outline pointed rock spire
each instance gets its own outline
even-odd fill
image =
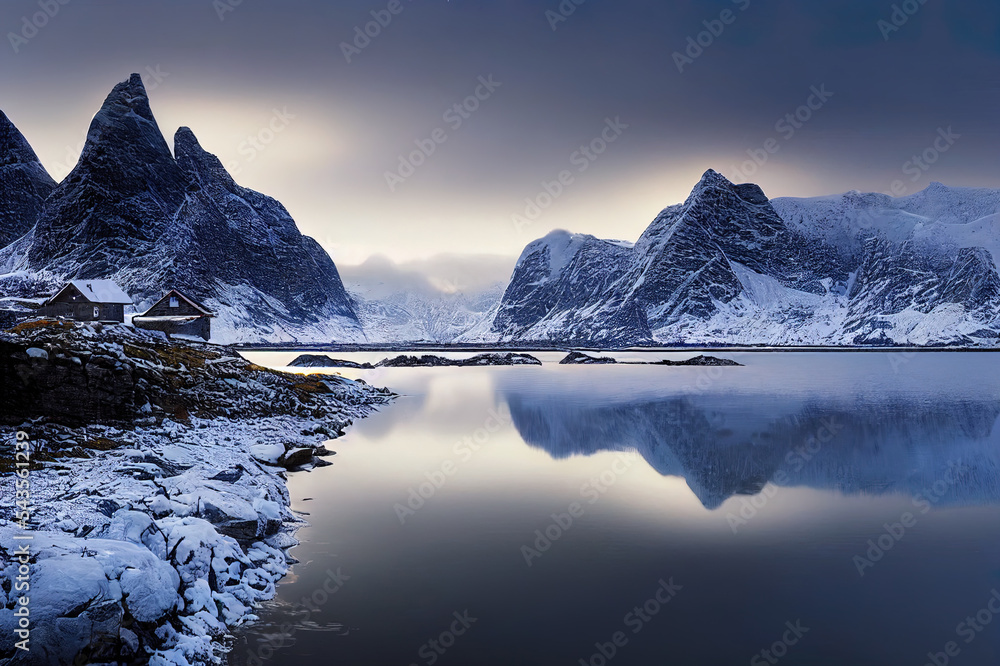
[[[174,141],[174,154],[179,167],[190,180],[202,186],[206,185],[211,181],[216,180],[229,189],[239,187],[224,166],[217,156],[203,149],[192,130],[187,127],[180,127],[175,134]]]
[[[246,283],[255,284],[271,298],[288,305],[289,309],[306,306],[305,317],[312,317],[315,311],[358,321],[333,260],[313,239],[303,236],[285,207],[275,199],[237,184],[217,157],[203,149],[189,127],[181,127],[175,134],[174,145],[177,164],[188,182],[189,202],[176,222],[194,234],[199,250],[213,267],[214,278],[233,284]],[[288,271],[290,264],[297,267],[293,274]]]
[[[734,184],[720,173],[711,168],[705,171],[700,180],[692,190],[697,191],[705,189],[709,187],[720,187],[731,188]]]
[[[28,269],[67,278],[114,277],[138,304],[160,298],[165,288],[177,288],[211,306],[218,314],[217,330],[228,340],[260,340],[268,337],[361,340],[365,337],[332,258],[312,239],[302,235],[285,208],[276,200],[236,184],[218,159],[203,149],[189,128],[180,128],[175,137],[176,160],[157,126],[140,76],[135,75],[115,86],[93,119],[80,162],[46,200],[26,252]]]
[[[4,113],[0,110],[0,166],[6,166],[12,164],[40,164],[38,157],[25,138]]]
[[[24,137],[4,113],[0,110],[0,249],[23,235],[35,224],[41,211],[43,203],[55,187],[55,182],[40,163],[36,154]]]
[[[130,193],[137,193],[147,186],[133,177],[137,169],[152,176],[153,186],[183,189],[181,175],[152,113],[145,88],[139,74],[132,74],[129,79],[115,86],[92,121],[80,162],[68,179],[72,179],[81,166],[90,171],[101,173],[105,177],[121,181]]]
[[[140,75],[134,73],[129,79],[115,86],[92,121],[80,161],[62,183],[54,190],[38,220],[37,238],[29,253],[29,266],[62,271],[75,277],[103,276],[132,261],[154,242],[172,220],[185,198],[187,183],[169,150],[153,116]],[[112,239],[102,251],[102,261],[94,262],[87,244],[94,239]],[[91,266],[86,275],[78,272],[81,266]]]

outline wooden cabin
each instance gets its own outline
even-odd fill
[[[124,322],[124,309],[126,305],[132,305],[132,300],[113,280],[73,280],[68,283],[58,292],[44,303],[40,313],[45,317],[70,319],[76,321]]]
[[[169,335],[180,335],[200,337],[207,341],[211,336],[211,320],[213,313],[196,301],[175,290],[171,290],[143,314],[133,317],[132,322],[135,327],[147,330],[161,331]]]

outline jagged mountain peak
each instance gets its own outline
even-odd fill
[[[177,164],[186,175],[199,186],[205,186],[208,180],[217,180],[226,188],[232,190],[239,187],[216,155],[209,152],[203,148],[193,131],[188,127],[180,127],[176,132],[174,138],[174,153]]]
[[[107,96],[101,108],[95,116],[91,131],[102,126],[117,124],[130,115],[149,123],[156,124],[149,102],[148,96],[139,74],[132,74],[128,80],[118,83]]]
[[[713,169],[708,169],[694,187],[685,204],[689,206],[695,201],[703,198],[714,191],[727,194],[731,193],[747,203],[755,205],[764,205],[770,201],[758,184],[749,183],[736,184],[729,180],[723,175]]]
[[[174,138],[175,155],[179,155],[182,150],[186,152],[204,151],[193,131],[188,126],[180,126],[175,133]]]
[[[113,169],[118,165],[122,170],[138,164],[149,165],[162,169],[176,168],[172,155],[152,112],[146,90],[139,75],[133,73],[129,79],[116,85],[107,97],[91,124],[78,168],[82,165]]]
[[[5,247],[29,231],[36,222],[45,201],[57,185],[39,161],[36,154],[22,134],[4,113],[0,110],[0,248]]]
[[[0,111],[0,167],[15,164],[40,164],[37,155],[23,135],[10,120],[3,111]]]
[[[619,345],[655,342],[673,344],[789,344],[830,342],[834,344],[996,344],[1000,306],[1000,277],[995,260],[1000,254],[1000,238],[995,230],[1000,211],[1000,190],[949,187],[938,184],[904,198],[860,192],[810,199],[770,201],[758,185],[733,183],[712,169],[707,170],[684,203],[665,208],[630,250],[610,247],[606,242],[560,231],[528,245],[499,307],[491,329],[502,340],[530,339],[607,341]]]
[[[116,85],[106,99],[102,109],[97,116],[118,106],[123,106],[140,116],[150,121],[154,121],[145,87],[139,74],[133,72],[128,79]]]
[[[155,121],[141,77],[135,74],[115,86],[93,119],[81,159],[66,179],[45,199],[30,239],[16,247],[6,266],[22,266],[41,277],[36,292],[51,286],[43,283],[81,277],[114,278],[142,310],[169,288],[176,288],[205,303],[217,313],[212,335],[221,340],[293,340],[304,336],[313,341],[358,340],[364,337],[333,260],[314,240],[302,235],[281,202],[236,184],[218,159],[203,149],[191,129],[182,126],[174,137],[176,158]]]
[[[624,241],[600,239],[592,235],[573,233],[561,229],[557,229],[550,232],[545,236],[529,244],[522,253],[517,265],[519,267],[539,256],[544,255],[547,262],[547,276],[556,276],[584,250],[603,252],[604,248],[613,246],[628,249],[632,247],[632,243]]]
[[[730,188],[734,185],[725,176],[713,169],[709,168],[704,173],[699,181],[693,189],[694,193],[710,187],[723,187]]]

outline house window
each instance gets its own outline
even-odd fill
[[[100,317],[100,308],[96,305],[93,310],[93,315],[95,319],[99,319]]]
[[[179,306],[179,299],[175,296],[171,296],[169,300],[169,307],[172,308],[178,308]]]

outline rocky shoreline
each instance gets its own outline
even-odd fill
[[[24,527],[0,516],[0,658],[40,664],[113,663],[176,665],[221,663],[233,628],[255,619],[254,606],[274,596],[276,582],[287,573],[294,530],[304,523],[290,511],[285,470],[326,464],[327,444],[353,422],[394,399],[392,393],[335,375],[291,375],[256,366],[226,347],[167,341],[158,334],[117,326],[33,323],[0,334],[0,381],[6,387],[0,400],[0,481],[14,492],[14,450],[19,431],[27,440],[32,465],[28,468],[30,518]],[[14,590],[19,553],[29,543],[30,653],[17,650],[18,598],[25,593]]]

